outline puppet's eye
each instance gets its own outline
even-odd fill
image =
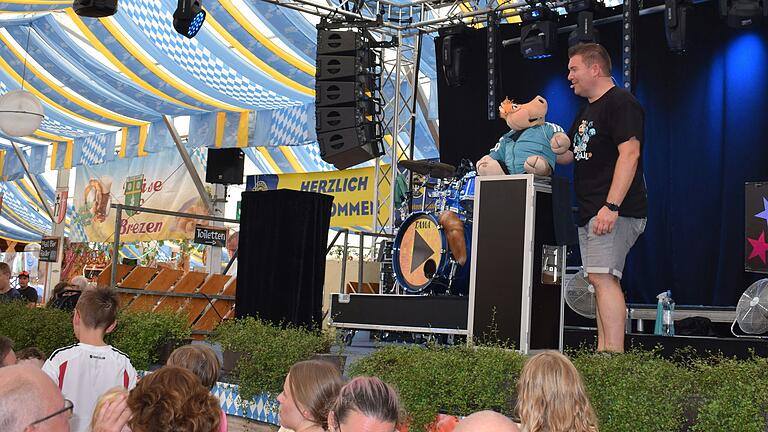
[[[514,103],[513,102],[512,107],[513,110],[517,110],[519,107],[519,105]]]

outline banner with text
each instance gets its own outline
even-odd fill
[[[268,175],[257,175],[247,176],[246,187],[248,191],[258,191],[280,189],[288,189],[327,194],[334,196],[331,218],[331,227],[348,228],[353,227],[370,228],[374,226],[374,208],[375,174],[374,167],[363,168],[338,171]],[[388,181],[383,183],[379,192],[380,196],[388,196],[390,187]],[[385,219],[390,207],[385,206],[379,209],[380,219]],[[382,171],[387,169],[382,165]]]
[[[82,224],[89,242],[112,242],[115,225],[115,211],[109,205],[121,203],[127,205],[202,215],[207,213],[181,158],[176,151],[167,151],[140,158],[123,159],[108,163],[92,166],[81,166],[77,169],[75,198],[76,218]],[[206,221],[185,217],[177,217],[123,210],[120,225],[120,240],[125,242],[176,239],[193,239],[196,224],[207,225]],[[199,173],[203,170],[197,158],[192,155]]]

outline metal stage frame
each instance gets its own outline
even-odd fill
[[[519,15],[537,4],[528,0],[495,0],[484,7],[473,9],[472,3],[461,0],[415,0],[408,2],[385,0],[340,0],[337,5],[330,0],[263,0],[272,4],[317,16],[337,28],[364,28],[384,45],[377,49],[381,60],[381,92],[383,96],[382,145],[384,155],[376,159],[374,202],[374,233],[394,234],[396,215],[394,187],[398,173],[397,162],[406,159],[413,159],[413,141],[417,109],[424,109],[425,103],[419,92],[419,75],[421,40],[423,34],[435,32],[444,27],[460,24],[482,26],[490,20],[498,20]],[[631,90],[634,78],[634,31],[624,37],[623,86]],[[641,4],[640,0],[624,0],[624,12],[611,17],[595,20],[595,24],[623,19],[626,28],[632,29]],[[571,1],[555,1],[547,5],[553,9],[566,6]],[[439,140],[436,123],[431,122],[429,128],[437,144]],[[576,26],[560,27],[559,32],[571,31]],[[382,185],[390,185],[388,194],[381,193]],[[504,45],[518,43],[516,39],[504,41]],[[641,13],[651,12],[644,9]],[[385,210],[381,215],[379,209]]]

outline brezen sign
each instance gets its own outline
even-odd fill
[[[227,239],[227,228],[216,228],[207,226],[195,225],[194,243],[220,247],[225,247]]]

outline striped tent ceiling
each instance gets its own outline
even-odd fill
[[[45,118],[38,131],[28,137],[12,139],[23,147],[35,175],[48,170],[106,163],[117,158],[142,157],[174,146],[162,119],[164,115],[189,117],[188,147],[243,147],[258,173],[320,172],[334,168],[321,160],[314,130],[314,88],[316,32],[312,16],[257,0],[202,0],[208,15],[200,33],[193,40],[180,36],[172,27],[175,0],[119,0],[118,14],[103,19],[81,18],[73,12],[70,1],[48,0],[0,1],[0,94],[23,88],[35,94],[44,106]],[[0,237],[18,241],[33,241],[50,232],[50,221],[10,145],[10,137],[0,132],[0,190],[5,193],[0,221]],[[414,143],[416,159],[437,157],[436,145],[427,128],[428,113],[418,109]],[[429,106],[434,116],[436,101],[433,41],[428,36],[423,43],[421,75],[424,88],[429,89]],[[40,175],[46,201],[53,202],[54,192]]]

